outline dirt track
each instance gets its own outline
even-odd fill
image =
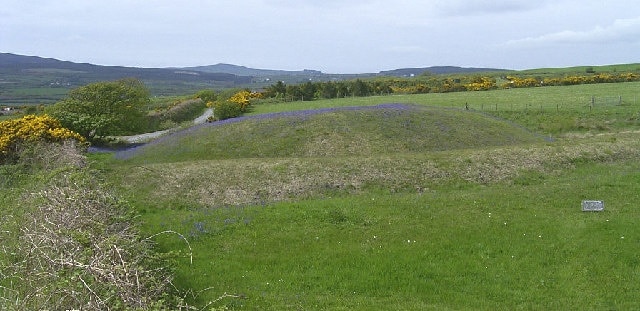
[[[151,140],[159,137],[171,132],[175,131],[175,129],[170,129],[166,130],[153,132],[135,135],[127,136],[122,136],[116,137],[120,140],[129,143],[140,143],[147,142]],[[208,108],[203,114],[194,120],[194,124],[201,124],[207,121],[209,117],[213,116],[213,109]]]

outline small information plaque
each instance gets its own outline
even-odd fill
[[[603,201],[595,200],[583,200],[582,203],[582,211],[587,212],[593,212],[591,211],[599,212],[604,210],[604,203]]]

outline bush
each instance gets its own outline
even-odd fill
[[[202,100],[189,100],[180,103],[171,108],[165,112],[165,118],[175,123],[179,123],[187,121],[191,121],[202,114],[203,111],[206,107],[206,103]]]
[[[92,83],[70,91],[66,98],[47,108],[47,112],[59,120],[64,126],[81,134],[86,138],[93,141],[97,138],[121,135],[128,135],[138,133],[146,128],[146,113],[145,109],[150,103],[150,93],[144,84],[136,79],[129,78],[113,81]]]
[[[227,101],[218,101],[213,104],[215,119],[219,120],[223,120],[240,116],[243,113],[242,108],[239,104],[233,102]]]
[[[216,101],[217,97],[217,96],[214,90],[207,89],[199,91],[195,94],[195,98],[197,98],[201,99],[204,103],[212,102]]]
[[[85,142],[85,140],[81,135],[63,127],[58,120],[46,115],[39,116],[33,115],[28,115],[18,119],[9,120],[0,122],[0,164],[10,163],[14,163],[18,161],[22,153],[32,145],[39,142],[52,143],[62,143],[66,141]]]
[[[183,307],[182,299],[177,296],[171,283],[172,274],[164,258],[153,251],[150,239],[141,237],[134,221],[131,207],[117,196],[88,169],[75,166],[47,173],[43,171],[33,172],[31,186],[23,186],[13,200],[0,196],[0,242],[0,305],[2,310],[171,310]],[[85,157],[80,153],[74,152],[70,145],[48,144],[49,151],[46,155],[69,160]],[[38,144],[43,150],[47,144]]]

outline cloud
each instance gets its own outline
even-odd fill
[[[372,5],[381,1],[379,0],[353,0],[349,1],[337,0],[326,0],[322,1],[312,0],[263,0],[268,5],[274,5],[278,7],[295,8],[303,7],[324,8],[335,8],[354,7]]]
[[[491,0],[447,0],[443,1],[437,1],[436,6],[442,14],[449,16],[464,16],[509,13],[527,11],[534,9],[538,9],[546,5],[550,1],[546,0],[536,0],[538,1],[524,0],[496,1]]]
[[[385,50],[394,53],[404,54],[405,53],[419,53],[428,52],[428,50],[423,47],[414,45],[407,45],[403,46],[394,46],[384,49]]]
[[[589,30],[584,31],[566,30],[542,35],[535,37],[530,37],[507,41],[505,45],[511,47],[531,47],[564,44],[600,44],[620,42],[632,43],[636,43],[640,42],[640,15],[639,17],[630,19],[618,19],[608,26],[597,26]]]

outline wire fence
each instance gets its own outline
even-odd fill
[[[463,108],[467,110],[494,111],[539,111],[543,112],[560,111],[592,111],[600,109],[627,109],[631,107],[638,107],[638,100],[636,96],[627,97],[619,96],[596,96],[586,97],[576,103],[555,103],[551,102],[541,103],[494,103],[490,104],[484,103],[474,103],[468,102],[464,103]]]

